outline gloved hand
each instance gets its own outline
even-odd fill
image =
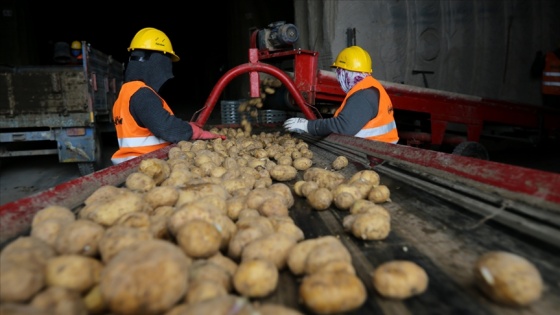
[[[304,133],[302,132],[308,133],[308,128],[307,130],[308,125],[308,121],[307,119],[295,117],[296,118],[290,118],[285,121],[283,125],[283,126],[287,131],[291,132],[300,133]]]
[[[195,124],[193,123],[188,123],[192,126],[193,134],[191,138],[193,140],[208,140],[213,139],[220,138],[225,141],[226,137],[227,136],[217,134],[207,131],[204,130]]]

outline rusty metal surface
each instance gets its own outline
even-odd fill
[[[452,179],[467,185],[475,186],[481,189],[499,194],[512,199],[530,203],[554,211],[560,212],[560,174],[552,173],[505,164],[460,156],[406,146],[369,141],[363,139],[335,134],[331,134],[325,139],[348,146],[382,160],[408,165],[416,169]]]

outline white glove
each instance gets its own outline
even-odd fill
[[[289,118],[284,122],[283,126],[286,130],[290,132],[301,133],[305,132],[306,134],[308,131],[308,120],[303,118]]]

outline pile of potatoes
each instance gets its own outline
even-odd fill
[[[358,309],[368,299],[365,286],[354,270],[351,253],[336,236],[307,238],[290,216],[295,194],[306,198],[312,208],[321,211],[333,206],[348,213],[343,222],[346,231],[363,240],[382,240],[390,233],[390,214],[382,204],[391,201],[388,188],[379,182],[379,175],[372,170],[363,170],[347,179],[338,171],[348,165],[346,158],[337,158],[330,169],[314,167],[312,152],[304,141],[279,133],[251,134],[250,130],[227,128],[214,131],[226,135],[227,139],[184,141],[169,150],[167,160],[145,158],[121,187],[107,185],[99,188],[85,200],[83,206],[75,211],[58,205],[47,206],[33,217],[30,234],[8,244],[0,253],[0,314],[159,314],[170,315],[193,314],[301,314],[298,307],[257,301],[277,291],[282,271],[288,271],[301,279],[298,291],[299,301],[304,308],[316,314],[334,314]],[[383,297],[404,298],[423,293],[427,286],[427,276],[419,266],[403,265],[408,269],[421,275],[409,277],[386,267],[372,274],[373,285]],[[399,292],[386,286],[396,281],[405,283]]]
[[[38,212],[33,219],[30,234],[8,244],[2,252],[0,298],[2,311],[20,314],[183,314],[199,313],[224,314],[240,309],[261,314],[300,314],[297,310],[281,305],[254,302],[255,299],[268,296],[277,289],[280,272],[286,268],[289,253],[296,244],[304,239],[304,234],[288,214],[295,201],[290,187],[285,182],[295,179],[298,172],[311,167],[313,155],[305,142],[280,133],[253,135],[243,129],[226,129],[217,131],[226,134],[228,140],[181,142],[170,150],[166,160],[144,159],[137,170],[129,175],[121,187],[107,185],[99,188],[85,200],[83,206],[75,211],[54,204]],[[209,302],[220,298],[221,303]]]

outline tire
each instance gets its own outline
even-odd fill
[[[485,147],[478,142],[470,141],[465,141],[456,146],[453,150],[452,154],[468,157],[476,158],[484,160],[489,160],[489,154]]]

